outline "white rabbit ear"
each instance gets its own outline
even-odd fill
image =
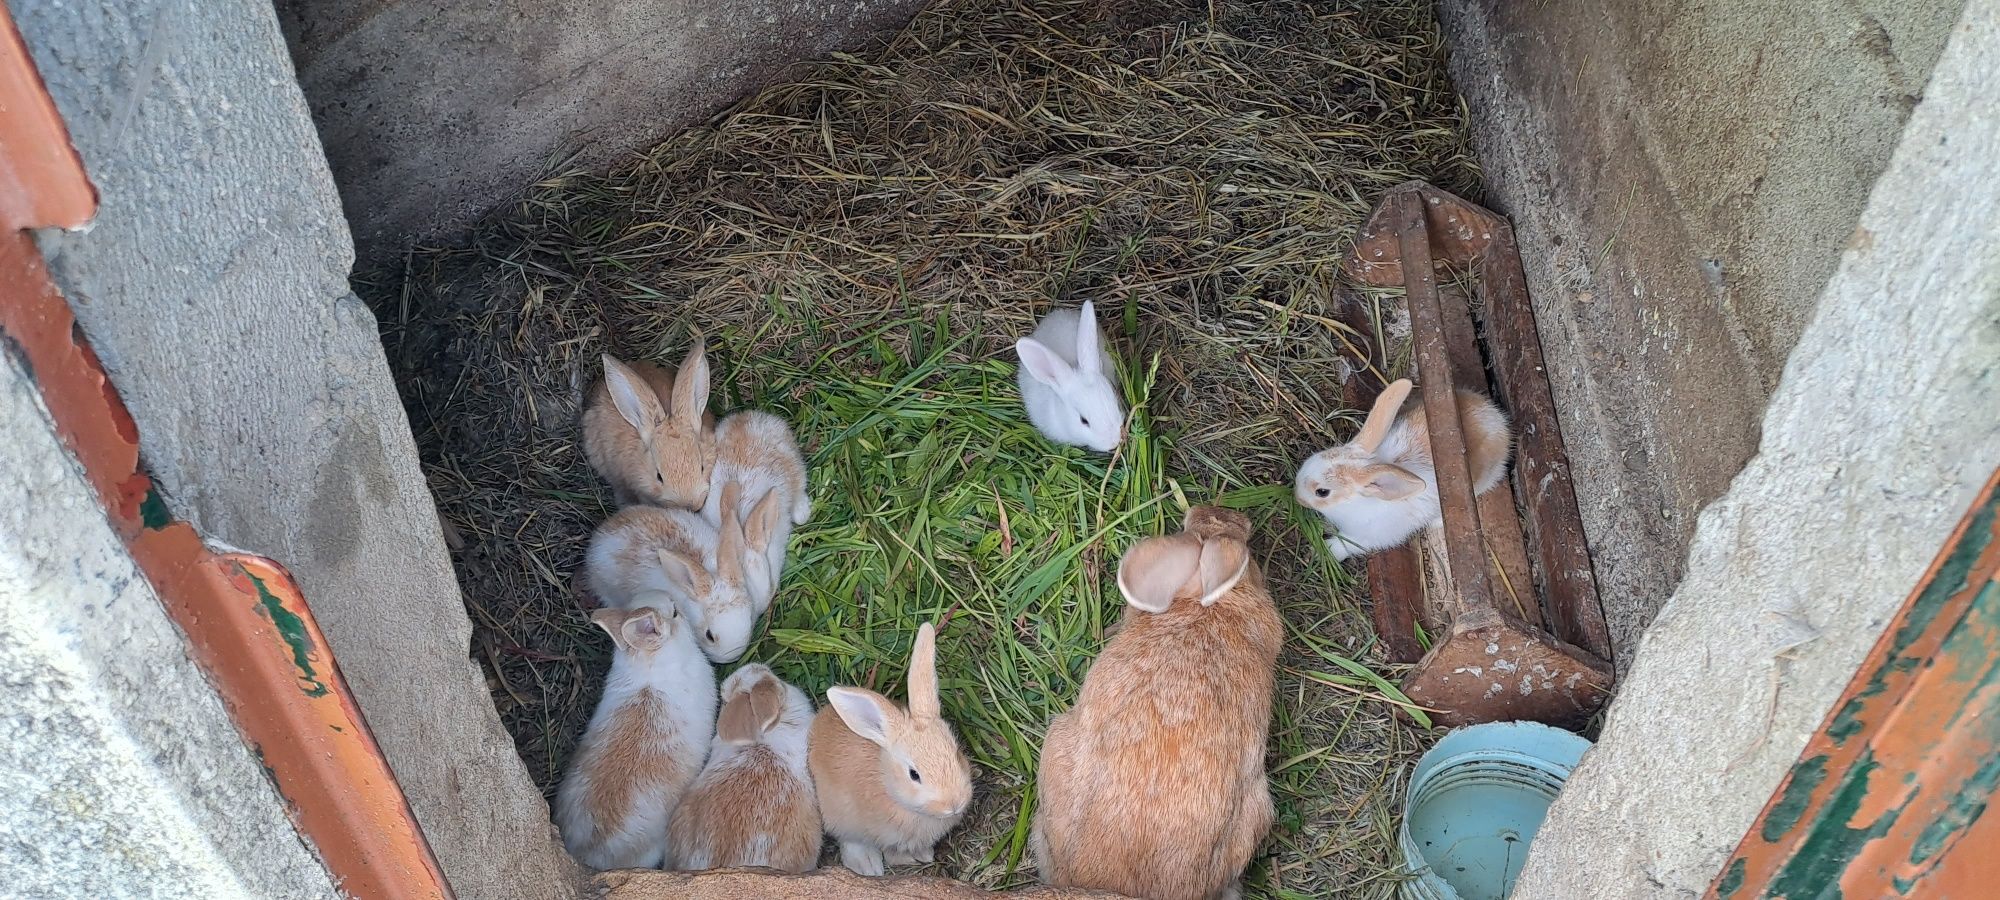
[[[1405,469],[1391,464],[1377,464],[1366,467],[1362,472],[1368,479],[1360,488],[1361,493],[1372,498],[1383,500],[1399,500],[1423,490],[1424,483],[1419,477]]]
[[[1121,593],[1128,604],[1143,611],[1157,613],[1166,611],[1198,572],[1201,554],[1201,544],[1186,534],[1148,538],[1129,549],[1120,562],[1117,581]]]
[[[707,406],[710,389],[710,374],[705,352],[705,339],[699,332],[692,335],[693,345],[676,374],[673,391],[672,415],[680,426],[691,431],[699,429]]]
[[[936,651],[934,626],[927,621],[919,627],[913,648],[907,681],[910,716],[919,719],[935,719],[941,717],[941,708],[935,662]]]
[[[602,357],[607,389],[615,408],[623,419],[641,434],[642,438],[649,438],[664,420],[665,413],[656,394],[632,369],[609,354]]]
[[[1387,435],[1401,407],[1411,391],[1412,385],[1408,379],[1400,379],[1385,387],[1376,400],[1360,431],[1353,442],[1360,449],[1372,453],[1378,448]]]
[[[693,598],[698,599],[708,594],[712,585],[706,569],[699,563],[671,550],[660,549],[656,552],[664,574]]]
[[[1051,387],[1060,387],[1072,377],[1074,370],[1051,349],[1032,338],[1023,338],[1018,340],[1015,346],[1022,365],[1034,380]]]
[[[849,687],[830,687],[827,692],[827,699],[842,721],[854,734],[886,748],[889,740],[887,732],[891,722],[896,720],[900,715],[891,702],[873,691]]]
[[[1094,312],[1094,302],[1086,300],[1081,306],[1076,333],[1077,344],[1076,348],[1077,370],[1086,375],[1100,374],[1101,368],[1101,348],[1098,325]]]
[[[1199,571],[1203,588],[1199,601],[1202,606],[1209,606],[1236,586],[1247,572],[1249,564],[1248,546],[1237,540],[1222,538],[1204,541],[1199,558]]]
[[[629,648],[651,650],[660,648],[664,642],[664,631],[661,614],[657,609],[648,607],[632,610],[620,629],[623,641]]]

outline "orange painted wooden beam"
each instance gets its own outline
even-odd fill
[[[1708,893],[1715,900],[1758,898],[1881,900],[1909,897],[1967,900],[2000,896],[2000,810],[1988,813],[2000,787],[2000,473],[1996,473],[1877,644]]]
[[[25,227],[78,227],[94,214],[95,193],[12,22],[0,7],[0,339],[23,359],[65,443],[81,464],[115,531],[189,640],[191,655],[217,690],[234,721],[267,768],[300,833],[310,841],[343,893],[368,900],[445,900],[453,896],[403,795],[362,716],[301,593],[279,563],[244,553],[212,553],[190,524],[174,520],[140,464],[138,430],[86,340]]]

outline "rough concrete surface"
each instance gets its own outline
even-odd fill
[[[137,421],[145,460],[176,512],[214,539],[278,559],[295,573],[445,872],[463,898],[559,898],[574,892],[576,874],[553,838],[545,804],[519,764],[469,653],[469,626],[371,314],[346,286],[353,255],[333,187],[270,5],[256,0],[76,2],[16,0],[9,4],[102,196],[100,215],[88,233],[42,235],[52,271]]]
[[[88,483],[54,431],[37,391],[13,355],[0,354],[0,498],[0,595],[0,895],[19,900],[162,898],[242,899],[337,897],[317,858],[292,829],[284,804],[203,676],[187,656],[185,640],[110,528]]]
[[[1972,0],[1862,217],[1768,405],[1759,452],[1720,499],[1701,514],[1684,581],[1648,633],[1602,735],[1551,810],[1513,895],[1524,900],[1696,898],[1705,890],[2000,461],[2000,166],[2000,114],[2000,0]]]
[[[1914,104],[1964,0],[1751,0],[1735,3],[1444,0],[1440,5],[1456,84],[1466,98],[1488,183],[1487,204],[1514,218],[1621,671],[1644,630],[1679,579],[1698,511],[1721,493],[1756,448],[1765,403]]]
[[[925,876],[861,877],[844,868],[832,867],[799,874],[753,869],[731,870],[695,874],[646,870],[621,870],[602,873],[596,879],[597,895],[604,900],[794,900],[907,900],[914,897],[929,900],[981,900],[985,898],[1017,898],[1021,900],[1120,900],[1124,895],[1099,891],[1041,886],[1006,892],[992,892],[944,878]]]
[[[598,166],[699,121],[777,75],[784,66],[828,52],[906,19],[923,0],[478,0],[371,0],[359,3],[278,0],[277,7],[330,158],[364,264],[384,262],[417,240],[454,237],[480,214],[509,201],[553,167]]]

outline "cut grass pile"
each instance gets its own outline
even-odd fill
[[[1416,2],[1156,2],[945,0],[884,44],[813,67],[606,173],[559,172],[485,226],[469,249],[420,253],[363,286],[379,317],[442,516],[500,712],[535,780],[551,791],[597,696],[609,646],[585,619],[572,579],[592,527],[611,510],[576,446],[577,403],[603,352],[671,362],[696,330],[706,335],[717,374],[716,407],[772,409],[796,424],[810,464],[815,516],[797,532],[781,593],[746,659],[766,661],[816,695],[832,683],[866,684],[897,698],[916,624],[938,619],[943,700],[979,772],[975,808],[941,850],[935,871],[995,887],[1031,880],[1024,855],[1037,752],[1048,717],[1065,709],[1122,608],[1112,582],[1118,555],[1138,538],[1172,529],[1189,502],[1244,508],[1258,527],[1252,545],[1291,631],[1281,666],[1269,761],[1280,819],[1248,881],[1252,897],[1387,897],[1393,890],[1393,827],[1399,784],[1426,734],[1395,719],[1394,671],[1380,665],[1353,577],[1326,560],[1317,520],[1290,503],[1288,481],[1299,458],[1350,432],[1357,418],[1337,402],[1354,342],[1399,342],[1392,301],[1342,286],[1336,269],[1373,196],[1410,177],[1473,194],[1476,183],[1427,4]],[[1135,407],[1130,440],[1114,458],[1056,447],[1036,436],[1018,406],[1011,344],[1048,308],[1095,298]],[[1334,323],[1343,296],[1370,306],[1378,334],[1349,334]]]

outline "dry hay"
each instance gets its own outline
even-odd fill
[[[885,43],[814,66],[608,173],[562,172],[483,226],[469,250],[422,252],[363,286],[379,315],[441,512],[498,707],[534,779],[551,791],[598,692],[608,648],[580,613],[571,575],[609,499],[576,447],[578,398],[604,348],[636,358],[675,359],[695,328],[709,335],[721,408],[758,405],[790,415],[807,440],[818,512],[799,534],[784,592],[752,653],[817,691],[834,679],[896,687],[915,622],[949,615],[940,640],[947,701],[981,773],[981,802],[940,854],[936,870],[986,885],[1019,884],[1033,761],[1046,715],[1064,708],[1119,607],[1105,580],[1124,546],[1167,525],[1184,503],[1220,499],[1258,518],[1257,550],[1291,626],[1270,758],[1281,817],[1249,879],[1252,896],[1388,896],[1397,788],[1424,732],[1397,723],[1351,575],[1330,564],[1285,486],[1297,461],[1353,427],[1338,398],[1348,336],[1333,323],[1338,260],[1375,195],[1412,177],[1469,195],[1477,179],[1428,4],[1253,0],[1186,6],[1162,0],[938,3]],[[1131,444],[1115,461],[1048,447],[1023,423],[1011,385],[1011,342],[1050,306],[1096,299],[1140,407]]]

